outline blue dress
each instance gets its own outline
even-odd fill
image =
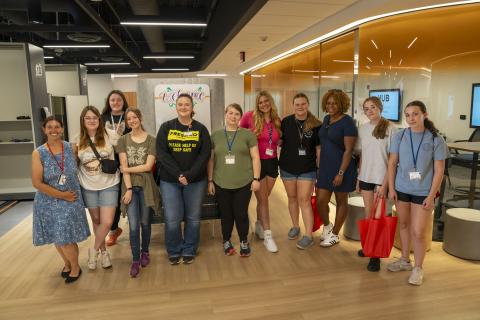
[[[66,177],[66,181],[64,185],[59,185],[58,181],[61,171],[57,163],[62,163],[61,154],[55,155],[56,162],[45,144],[37,148],[43,168],[43,182],[61,191],[71,190],[75,191],[78,197],[75,202],[70,202],[52,197],[39,191],[36,192],[33,207],[33,244],[36,246],[53,243],[57,245],[62,245],[79,242],[87,239],[90,233],[84,205],[76,172],[77,170],[77,164],[70,144],[64,141],[64,174]]]
[[[358,132],[356,126],[352,118],[348,115],[346,115],[338,121],[329,126],[330,118],[328,114],[324,119],[323,123],[318,132],[321,147],[320,160],[320,165],[317,174],[317,188],[326,189],[332,192],[350,192],[355,191],[357,172],[355,161],[352,159],[344,173],[342,184],[334,188],[332,183],[340,168],[345,148],[344,143],[344,137],[349,136],[358,137]]]

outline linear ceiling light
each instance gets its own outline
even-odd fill
[[[111,77],[112,79],[117,78],[137,78],[138,76],[138,74],[111,74]]]
[[[44,59],[54,59],[54,57],[52,56],[44,56]]]
[[[228,75],[223,73],[215,74],[210,74],[204,73],[206,74],[197,74],[197,77],[225,77]]]
[[[333,60],[333,62],[342,63],[352,63],[355,61],[351,60]]]
[[[178,22],[151,22],[131,21],[124,21],[119,24],[124,25],[145,26],[161,26],[182,27],[206,27],[208,23],[203,23],[197,22],[199,23]]]
[[[419,37],[415,37],[412,41],[408,46],[407,49],[409,49],[415,42],[418,38]]]
[[[371,62],[374,62],[370,59],[372,58],[366,57],[367,60]]]
[[[438,4],[396,11],[378,15],[365,18],[352,22],[320,36],[293,48],[268,59],[240,72],[241,75],[265,66],[282,59],[289,55],[296,53],[301,50],[341,34],[365,23],[387,17],[407,13],[437,8],[476,3],[480,3],[480,0],[467,0],[465,1],[461,1]]]
[[[257,78],[266,77],[266,75],[264,74],[251,74],[251,77]]]
[[[125,65],[130,65],[130,62],[87,62],[89,63],[84,63],[84,65],[91,66],[108,66]]]
[[[374,40],[372,38],[371,41],[375,48],[378,49],[378,47]]]
[[[147,59],[193,59],[196,58],[192,55],[179,55],[175,56],[163,55],[158,55],[154,56],[145,56],[142,58]]]
[[[187,68],[153,68],[150,70],[155,71],[188,71],[191,69]]]
[[[56,45],[45,45],[42,47],[47,48],[108,48],[111,46],[109,45],[63,45],[60,44]]]

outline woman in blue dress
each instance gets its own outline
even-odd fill
[[[348,197],[348,193],[355,190],[357,173],[356,167],[352,158],[353,149],[358,135],[356,126],[352,118],[346,113],[350,106],[350,99],[346,93],[341,90],[333,89],[327,92],[323,97],[322,102],[322,107],[323,111],[328,113],[325,117],[322,125],[319,130],[320,146],[319,168],[317,176],[317,200],[318,210],[324,222],[324,226],[321,237],[321,247],[330,247],[340,242],[338,234],[347,216]],[[332,193],[335,193],[336,205],[336,209],[335,226],[329,220],[329,209],[328,205]]]
[[[61,276],[65,279],[65,283],[75,282],[81,275],[81,270],[78,261],[79,251],[77,243],[86,239],[90,234],[83,201],[80,192],[80,188],[76,172],[77,166],[74,154],[70,145],[62,139],[63,131],[63,123],[51,115],[42,123],[43,131],[47,138],[47,142],[32,152],[32,184],[37,190],[33,206],[33,245],[38,246],[53,243],[64,262],[64,267],[61,272]]]

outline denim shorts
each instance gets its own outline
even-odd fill
[[[85,205],[87,208],[110,207],[117,207],[119,204],[118,200],[119,188],[120,183],[106,189],[100,190],[88,190],[81,187],[82,194]]]
[[[280,175],[282,180],[301,180],[316,181],[316,171],[313,171],[299,174],[299,175],[292,174],[288,172],[281,169],[280,170]]]

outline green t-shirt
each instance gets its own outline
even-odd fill
[[[213,150],[215,156],[213,181],[219,186],[226,189],[235,189],[243,187],[253,180],[253,170],[252,161],[249,149],[257,145],[257,138],[251,131],[243,128],[239,128],[235,137],[235,131],[227,131],[228,140],[231,144],[233,139],[231,154],[236,158],[234,164],[226,164],[226,159],[225,157],[228,153],[228,147],[224,129],[215,131],[211,136]]]

